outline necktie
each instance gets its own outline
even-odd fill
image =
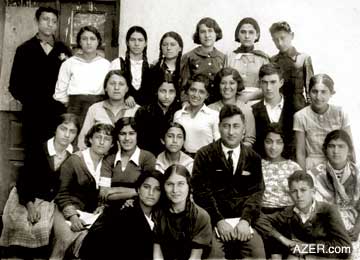
[[[233,173],[234,171],[233,160],[232,158],[233,150],[230,150],[226,153],[228,153],[228,157],[227,159],[230,166],[231,172]]]

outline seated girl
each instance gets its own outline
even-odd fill
[[[283,246],[282,251],[282,259],[286,258],[291,259],[309,259],[318,257],[331,258],[345,258],[349,256],[351,252],[351,241],[346,231],[340,215],[336,208],[332,205],[324,202],[315,201],[315,190],[312,176],[301,170],[293,173],[288,179],[288,183],[291,197],[295,206],[290,206],[281,211],[267,215],[262,214],[256,223],[256,227],[265,239],[273,238],[280,242]],[[335,247],[341,249],[336,251]]]
[[[184,166],[180,165],[172,165],[165,171],[164,178],[164,187],[166,198],[164,207],[155,221],[155,226],[154,230],[155,234],[154,255],[153,259],[161,260],[159,259],[170,260],[177,259],[181,260],[190,259],[200,259],[205,258],[210,247],[212,236],[212,229],[209,215],[206,211],[197,205],[190,199],[191,193],[190,174]]]
[[[27,248],[40,248],[49,244],[50,234],[52,229],[55,206],[54,199],[59,189],[60,183],[59,175],[60,173],[60,167],[73,151],[72,143],[76,136],[79,128],[79,122],[76,115],[68,113],[61,115],[58,119],[58,125],[56,129],[55,136],[43,144],[29,150],[25,157],[24,166],[21,171],[17,180],[16,187],[12,189],[4,209],[2,218],[3,222],[2,234],[0,240],[0,245],[4,247],[15,246],[19,246]],[[32,254],[28,251],[28,256]]]
[[[102,201],[114,206],[121,206],[126,200],[138,195],[137,194],[135,188],[135,182],[142,172],[155,169],[155,162],[156,160],[153,154],[145,150],[140,149],[137,145],[137,126],[133,117],[125,117],[118,120],[115,125],[115,135],[117,139],[118,148],[116,152],[109,155],[104,161],[101,171],[102,182],[101,186],[100,195]]]
[[[216,74],[214,82],[215,87],[220,94],[221,95],[221,99],[209,105],[208,107],[217,111],[220,112],[221,108],[226,104],[231,104],[235,105],[239,107],[243,113],[245,117],[245,135],[243,141],[244,144],[251,147],[254,143],[256,138],[255,133],[255,121],[251,106],[244,103],[241,99],[237,97],[237,93],[241,93],[243,89],[244,91],[243,81],[239,73],[235,68],[227,67],[222,69]]]
[[[86,148],[84,141],[84,137],[88,131],[94,124],[101,123],[113,125],[122,117],[129,117],[134,116],[139,106],[137,105],[130,107],[125,104],[125,99],[128,92],[128,88],[126,79],[123,72],[119,70],[113,70],[108,72],[105,78],[104,82],[105,100],[96,103],[90,106],[88,110],[81,130],[78,139],[78,146],[81,151]]]
[[[295,113],[294,118],[294,125],[296,148],[296,159],[299,165],[304,169],[309,170],[320,163],[325,161],[325,156],[322,149],[323,142],[327,134],[333,130],[342,129],[346,131],[351,136],[350,124],[348,116],[344,112],[341,107],[335,106],[328,103],[331,96],[335,93],[333,80],[327,74],[318,74],[311,77],[309,85],[309,93],[311,101],[310,105]]]
[[[219,121],[219,112],[209,108],[205,105],[205,101],[209,96],[209,81],[206,75],[198,74],[193,77],[188,89],[186,91],[189,98],[189,102],[182,109],[177,111],[174,116],[174,122],[178,122],[185,128],[187,137],[184,146],[186,152],[193,157],[198,149],[218,139],[220,135],[218,127]]]
[[[133,202],[132,206],[121,209],[117,208],[113,210],[106,208],[103,213],[92,226],[89,231],[82,244],[80,252],[81,259],[125,259],[148,260],[153,259],[153,238],[154,216],[158,210],[158,203],[160,200],[161,191],[163,184],[163,175],[156,170],[143,172],[136,181],[135,188],[138,195]]]
[[[88,222],[81,216],[86,215],[96,218],[95,214],[101,213],[101,207],[98,207],[98,199],[100,179],[100,169],[103,161],[103,157],[106,155],[113,144],[113,126],[105,124],[96,124],[88,132],[85,138],[85,143],[89,148],[74,154],[62,165],[60,179],[61,182],[59,192],[56,198],[57,207],[54,218],[54,238],[53,247],[50,259],[63,259],[68,248],[72,246],[68,253],[70,257],[78,257],[78,252],[82,239],[86,235]]]
[[[352,160],[353,148],[352,142],[350,136],[343,130],[334,130],[326,136],[323,146],[323,150],[327,160],[311,169],[310,172],[315,178],[315,184],[317,191],[324,200],[337,206],[348,233],[352,241],[353,248],[352,255],[352,259],[360,259],[360,242],[359,238],[360,228],[360,219],[359,215],[360,209],[360,176],[359,170]]]
[[[166,169],[172,165],[177,164],[184,166],[188,170],[190,174],[192,173],[193,163],[194,160],[190,156],[180,150],[183,148],[184,142],[186,139],[186,133],[184,127],[180,124],[175,122],[171,122],[168,126],[161,140],[165,147],[165,151],[159,154],[156,161],[156,169],[163,173],[164,173]]]
[[[138,145],[141,148],[151,152],[156,156],[165,149],[161,140],[164,130],[169,123],[173,121],[173,118],[176,111],[181,108],[178,98],[178,85],[176,82],[174,77],[164,72],[155,80],[154,92],[155,94],[155,99],[153,102],[146,106],[139,108],[135,115],[135,119],[137,126]]]

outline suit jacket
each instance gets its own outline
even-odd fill
[[[208,211],[214,226],[219,221],[226,218],[240,217],[246,220],[251,224],[258,216],[260,212],[260,206],[264,190],[264,184],[261,169],[261,158],[252,149],[241,144],[241,150],[239,159],[235,174],[231,171],[231,167],[228,162],[222,150],[220,139],[200,149],[195,156],[192,178],[193,196],[196,203]]]
[[[293,118],[294,112],[291,104],[290,104],[285,97],[283,108],[278,122],[284,134],[285,139],[284,142],[285,146],[283,155],[287,158],[293,159],[295,156],[294,138],[293,125]],[[252,106],[252,108],[255,120],[256,134],[256,141],[254,146],[254,150],[258,153],[265,159],[264,142],[266,132],[268,127],[271,123],[263,100],[262,100]]]
[[[282,211],[273,214],[265,215],[261,215],[256,224],[255,227],[264,237],[276,237],[279,233],[290,239],[297,239],[306,243],[313,243],[319,245],[324,245],[324,250],[318,250],[317,255],[332,258],[345,258],[349,256],[349,253],[330,253],[329,247],[351,247],[351,242],[340,215],[335,206],[322,202],[317,201],[314,214],[304,223],[302,223],[301,219],[294,211],[294,206],[287,207]]]

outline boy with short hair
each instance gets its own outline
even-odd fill
[[[285,145],[283,155],[286,158],[294,159],[295,155],[293,127],[293,117],[294,113],[292,105],[286,97],[279,92],[284,83],[284,80],[282,71],[278,64],[270,63],[262,66],[259,72],[259,84],[263,93],[263,99],[252,106],[252,108],[255,120],[256,134],[256,141],[254,145],[254,150],[264,158],[266,155],[264,149],[264,140],[266,136],[266,131],[271,123],[277,123],[280,127],[284,134],[284,143]]]
[[[261,233],[264,238],[274,238],[280,242],[283,246],[282,255],[284,257],[294,255],[301,256],[307,259],[308,257],[347,258],[351,253],[351,241],[347,233],[339,213],[334,206],[324,202],[315,201],[315,191],[313,179],[310,175],[301,170],[294,172],[288,179],[288,183],[291,197],[295,205],[287,207],[282,211],[269,215],[261,215],[256,224],[256,229]]]
[[[306,106],[309,102],[309,95],[308,90],[310,78],[314,75],[311,57],[307,54],[298,52],[292,44],[294,36],[289,24],[284,21],[271,24],[270,31],[273,41],[280,53],[270,58],[271,62],[277,63],[284,71],[284,83],[282,91],[284,95],[291,103],[295,112]]]

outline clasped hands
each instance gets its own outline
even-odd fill
[[[246,241],[250,240],[253,236],[249,223],[245,220],[240,220],[236,226],[234,228],[228,223],[223,219],[224,220],[220,220],[217,224],[217,229],[221,240],[225,242],[236,240],[242,241]]]

